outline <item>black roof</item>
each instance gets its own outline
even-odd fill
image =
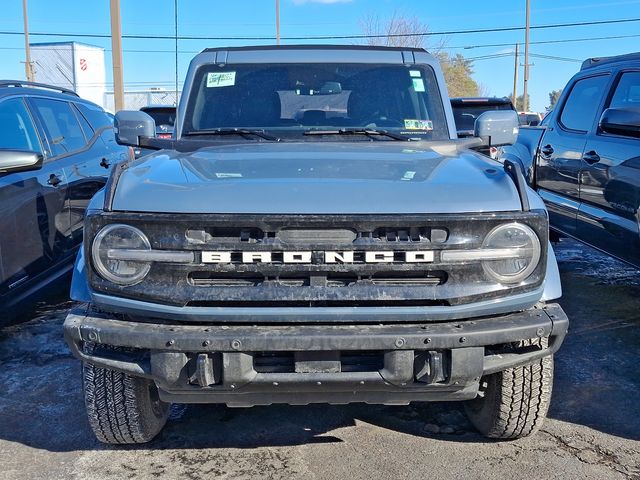
[[[228,51],[246,51],[269,50],[368,50],[379,51],[383,50],[394,51],[400,51],[426,52],[424,48],[408,47],[396,47],[380,46],[358,45],[319,44],[297,44],[295,45],[267,45],[251,46],[229,47],[222,47],[208,48],[202,51],[205,52]]]
[[[581,70],[583,70],[609,64],[615,63],[632,61],[636,61],[640,62],[640,52],[631,53],[622,55],[607,57],[598,57],[590,58],[586,60],[582,63]]]

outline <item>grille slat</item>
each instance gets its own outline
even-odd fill
[[[189,284],[199,287],[226,287],[241,286],[245,287],[272,286],[306,287],[311,285],[329,287],[350,287],[359,285],[418,286],[437,286],[446,282],[446,273],[441,271],[431,272],[404,272],[400,274],[391,272],[384,272],[362,277],[354,274],[313,275],[314,280],[308,275],[267,277],[263,275],[247,274],[218,274],[214,272],[197,271],[189,274]]]

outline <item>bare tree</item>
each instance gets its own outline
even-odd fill
[[[481,97],[490,97],[491,95],[491,91],[489,87],[485,84],[476,82],[477,84],[478,92],[478,96]]]
[[[376,45],[400,47],[426,48],[438,58],[442,66],[450,95],[455,96],[478,96],[479,87],[472,77],[472,63],[459,54],[451,56],[445,51],[446,42],[443,38],[436,42],[431,41],[427,46],[427,40],[433,40],[428,34],[429,27],[415,16],[406,16],[396,11],[390,18],[383,21],[376,15],[365,16],[360,23],[363,34],[368,37],[364,40],[367,45]]]
[[[428,37],[426,34],[429,30],[428,25],[420,21],[418,17],[414,16],[406,16],[401,13],[395,11],[389,19],[382,21],[378,15],[370,14],[364,17],[360,22],[362,33],[370,38],[365,38],[365,43],[369,45],[379,45],[397,47],[427,48],[434,53],[438,53],[443,49],[445,44],[444,40],[435,43],[426,41]]]

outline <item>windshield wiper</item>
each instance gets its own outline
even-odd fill
[[[343,129],[327,130],[320,130],[310,129],[305,131],[303,135],[362,135],[370,137],[385,137],[400,141],[411,141],[411,138],[389,132],[385,130],[365,128],[341,128]]]
[[[247,137],[252,135],[270,141],[280,141],[280,138],[266,134],[264,130],[260,130],[241,128],[216,128],[212,129],[207,129],[190,131],[183,134],[183,136],[191,136],[222,135],[240,135],[244,137]]]

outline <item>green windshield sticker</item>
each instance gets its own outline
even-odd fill
[[[425,87],[424,82],[422,78],[414,78],[412,79],[413,85],[413,87],[416,92],[425,92]]]
[[[411,77],[414,78],[420,78],[421,76],[421,72],[418,70],[410,70],[409,72]]]
[[[236,71],[232,72],[214,72],[208,73],[207,80],[207,87],[210,88],[232,86],[236,85],[235,84]]]
[[[433,129],[433,122],[430,120],[404,119],[404,125],[405,129],[409,130],[413,130],[432,131]]]

